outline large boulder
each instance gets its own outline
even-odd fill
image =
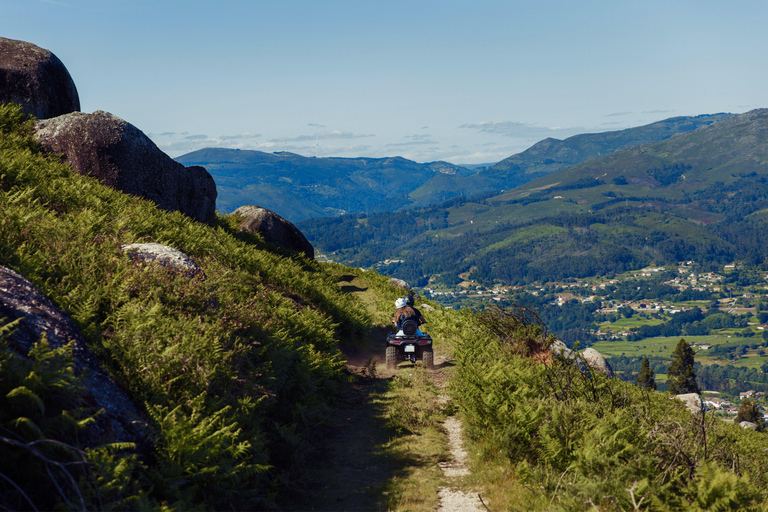
[[[692,413],[702,413],[704,410],[704,405],[699,394],[697,393],[688,393],[686,394],[674,395],[674,397],[684,403],[687,409]]]
[[[591,347],[584,350],[581,354],[581,356],[590,368],[601,372],[610,377],[613,377],[613,370],[603,355]]]
[[[40,119],[46,119],[81,110],[79,98],[74,82],[63,63],[51,52],[27,42],[0,37],[0,103],[14,102],[20,104],[24,112]]]
[[[146,420],[134,405],[126,394],[110,377],[100,364],[97,358],[86,346],[78,330],[69,317],[62,311],[54,306],[48,298],[30,282],[13,270],[0,266],[0,319],[4,318],[6,322],[21,319],[10,339],[11,349],[26,357],[34,344],[40,340],[42,333],[46,333],[49,345],[55,349],[73,341],[73,353],[76,371],[85,374],[85,385],[89,393],[85,400],[96,409],[104,409],[104,414],[98,417],[97,427],[103,431],[100,433],[119,442],[141,442],[147,437]]]
[[[391,285],[396,287],[401,288],[409,292],[411,291],[411,288],[406,281],[396,278],[390,278],[388,282]]]
[[[37,125],[36,136],[41,145],[49,151],[60,154],[78,173],[95,177],[105,184],[124,192],[152,200],[161,208],[170,211],[179,211],[200,222],[209,222],[215,216],[216,186],[210,174],[202,167],[197,166],[185,167],[165,154],[139,129],[118,117],[103,111],[97,111],[92,114],[76,112],[42,121]]]
[[[252,233],[258,233],[268,242],[290,250],[304,253],[309,259],[314,259],[314,248],[299,229],[295,227],[292,223],[268,209],[253,205],[246,205],[235,210],[232,214],[242,218],[237,230]]]
[[[181,251],[166,245],[155,243],[137,243],[123,246],[121,249],[133,259],[151,263],[155,263],[175,270],[193,275],[200,273],[202,270],[191,258]]]

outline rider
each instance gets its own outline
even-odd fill
[[[393,322],[399,330],[397,334],[399,336],[403,335],[402,326],[403,321],[410,318],[416,321],[418,326],[427,322],[418,310],[407,304],[407,299],[402,298],[398,298],[395,303],[396,308],[397,308],[393,316]],[[423,334],[420,329],[417,329],[416,335],[422,336]],[[409,296],[412,304],[413,302],[413,297]]]

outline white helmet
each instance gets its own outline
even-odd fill
[[[396,308],[400,308],[405,307],[406,303],[405,299],[401,298],[398,298],[395,303]]]

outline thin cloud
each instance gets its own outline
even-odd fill
[[[363,138],[376,136],[373,134],[355,134],[351,132],[344,132],[337,130],[332,130],[334,131],[314,134],[312,135],[302,135],[295,137],[290,137],[271,139],[268,142],[304,142],[318,140],[349,139]]]
[[[632,112],[628,111],[624,111],[626,112],[617,112],[605,115],[604,117],[609,117],[624,116],[632,114]]]
[[[221,140],[239,140],[256,139],[261,137],[261,134],[246,132],[241,134],[233,135],[227,135],[221,136]]]
[[[656,110],[644,111],[641,113],[646,114],[655,114],[670,113],[676,111],[673,109],[664,110],[662,109],[658,109]]]
[[[313,123],[308,123],[307,126],[312,127],[325,128],[325,125]]]
[[[184,137],[187,140],[207,140],[210,138],[206,135],[202,134],[198,134],[194,135],[191,135]]]
[[[426,145],[438,145],[439,143],[433,140],[414,140],[410,141],[386,144],[385,147],[406,147]]]
[[[572,134],[578,133],[582,130],[578,128],[543,127],[526,123],[511,121],[494,121],[490,122],[484,122],[463,124],[458,128],[473,129],[485,133],[521,138],[533,138],[545,136]]]

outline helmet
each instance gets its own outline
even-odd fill
[[[400,308],[405,307],[406,303],[405,299],[402,298],[398,298],[395,302],[395,306],[399,309]]]
[[[413,306],[414,304],[414,297],[413,295],[409,295],[405,297],[405,304],[408,306]]]

